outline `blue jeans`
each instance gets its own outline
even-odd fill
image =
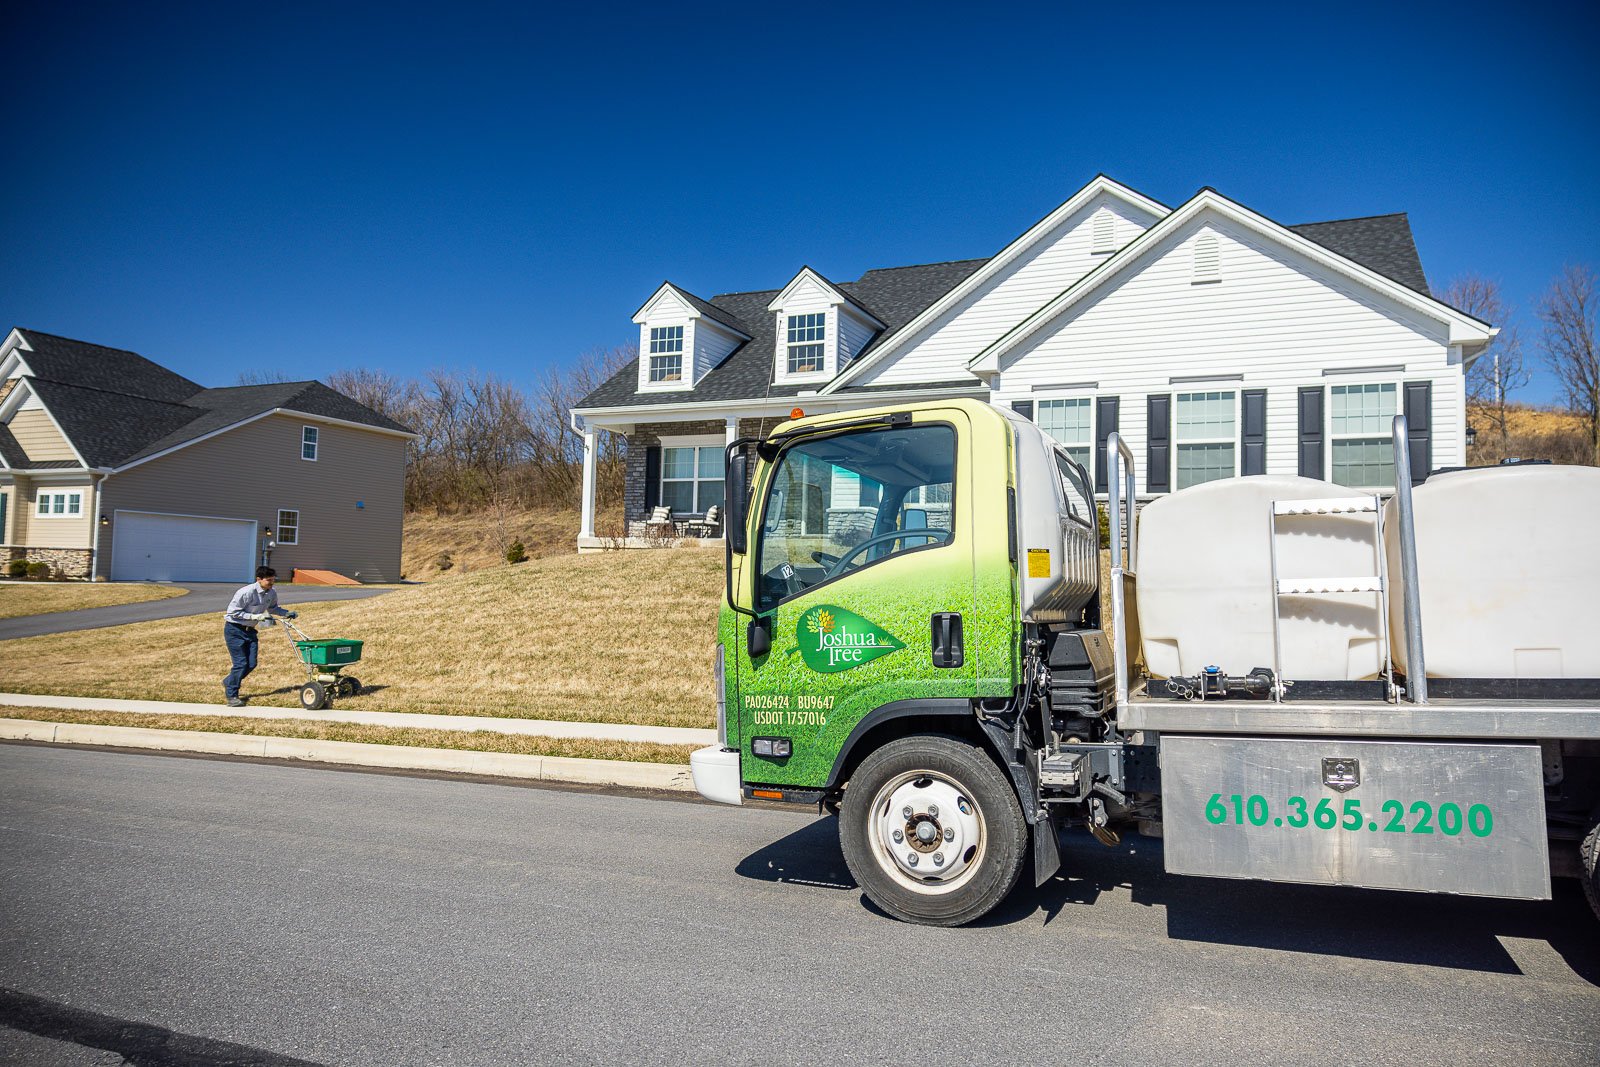
[[[258,635],[256,629],[229,622],[224,625],[224,637],[232,662],[232,670],[223,681],[225,695],[230,698],[237,697],[243,679],[256,668],[258,653]]]

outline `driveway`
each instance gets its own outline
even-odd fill
[[[29,616],[0,620],[0,640],[113,626],[169,618],[224,612],[239,585],[231,583],[172,583],[189,591],[188,595],[162,600]],[[280,604],[285,606],[314,601],[363,599],[391,592],[389,588],[284,585],[277,589]]]

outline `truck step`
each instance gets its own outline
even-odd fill
[[[1378,593],[1384,591],[1382,578],[1371,576],[1355,577],[1302,578],[1280,579],[1276,582],[1278,596],[1291,595],[1355,593]]]

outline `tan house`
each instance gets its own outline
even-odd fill
[[[315,381],[207,389],[134,353],[19,328],[0,342],[0,559],[45,561],[69,575],[128,580],[240,582],[265,560],[287,578],[294,569],[329,569],[364,582],[393,581],[400,576],[405,452],[412,435],[404,426]]]

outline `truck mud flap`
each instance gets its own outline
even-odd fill
[[[1438,892],[1516,899],[1549,899],[1551,891],[1541,755],[1538,744],[1323,740],[1164,735],[1161,741],[1165,865],[1174,874]]]

